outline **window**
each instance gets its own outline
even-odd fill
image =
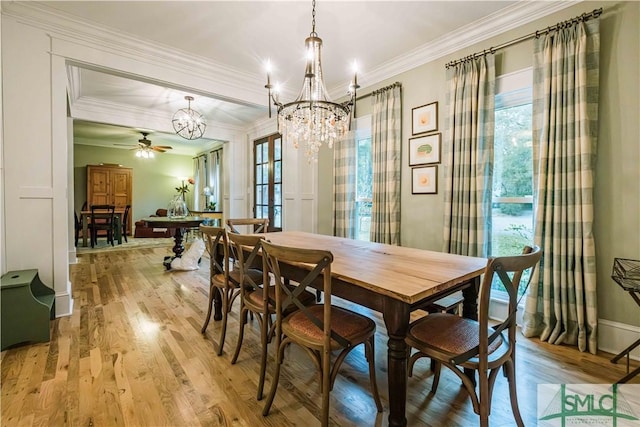
[[[532,71],[527,70],[498,77],[495,101],[494,173],[493,178],[492,227],[491,256],[513,255],[520,253],[525,245],[531,245],[533,241],[533,168],[532,143]],[[495,277],[494,288],[505,290]],[[525,292],[522,286],[520,293]]]
[[[270,136],[254,141],[254,175],[255,179],[254,188],[254,216],[257,218],[269,218],[269,226],[268,231],[282,231],[282,140],[280,134],[275,134]]]
[[[373,179],[372,168],[371,128],[371,116],[365,116],[357,120],[356,125],[356,139],[357,159],[356,182],[356,240],[370,241],[371,210],[372,206],[372,183]]]

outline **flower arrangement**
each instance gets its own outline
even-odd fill
[[[189,192],[189,185],[194,185],[196,181],[192,178],[188,178],[186,184],[184,179],[183,181],[182,179],[182,185],[178,187],[175,187],[176,191],[180,194],[181,194],[184,201],[185,195],[185,194]]]

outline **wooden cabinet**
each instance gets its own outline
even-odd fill
[[[87,165],[87,203],[89,207],[95,204],[112,204],[119,208],[124,209],[126,205],[132,205],[132,169],[115,165]],[[132,211],[130,210],[128,223],[129,233],[131,233],[132,215]]]

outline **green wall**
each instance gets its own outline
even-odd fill
[[[443,239],[443,170],[439,168],[438,195],[412,195],[406,146],[411,135],[411,109],[438,100],[439,114],[439,132],[444,130],[446,111],[446,94],[445,63],[520,37],[581,14],[602,7],[601,24],[599,135],[597,154],[595,192],[595,236],[596,240],[599,318],[640,326],[640,317],[636,304],[610,278],[613,257],[640,259],[640,190],[639,109],[640,2],[583,2],[557,13],[386,80],[375,86],[361,89],[359,93],[364,94],[397,81],[402,82],[402,135],[403,145],[401,199],[401,243],[405,246],[442,251]],[[331,234],[332,155],[325,153],[319,159],[319,233]],[[496,74],[501,75],[532,66],[532,39],[496,52]],[[359,117],[371,113],[371,98],[364,98],[358,104],[357,109]],[[443,131],[443,144],[447,142]]]
[[[179,155],[166,153],[157,155],[152,159],[140,159],[135,157],[134,151],[121,149],[74,144],[74,202],[75,210],[79,212],[86,199],[86,165],[96,165],[101,163],[119,164],[133,169],[133,187],[132,224],[137,220],[155,213],[157,208],[167,208],[172,197],[178,194],[174,188],[181,184],[177,177],[193,177],[193,161],[191,156]],[[190,191],[187,195],[188,206],[190,207],[193,195]],[[190,187],[193,192],[193,186]]]

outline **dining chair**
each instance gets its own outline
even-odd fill
[[[79,236],[81,235],[83,230],[82,221],[79,220],[77,212],[74,211],[74,238],[76,248],[78,245]]]
[[[271,389],[263,410],[264,417],[269,414],[278,386],[281,368],[286,348],[293,343],[298,344],[310,357],[319,371],[322,396],[322,426],[328,426],[330,393],[339,369],[346,356],[359,344],[364,344],[366,358],[369,364],[369,373],[372,392],[378,412],[382,412],[382,406],[378,392],[375,374],[375,358],[374,343],[376,326],[373,320],[358,313],[331,304],[332,287],[331,270],[333,255],[330,251],[280,246],[263,240],[262,245],[263,270],[265,279],[272,273],[275,279],[275,334],[277,357]],[[307,264],[310,272],[296,285],[285,285],[282,271],[287,269],[287,264],[301,264]],[[312,284],[321,287],[324,292],[324,303],[305,306],[299,296]],[[289,314],[285,314],[289,305],[294,305],[299,309]],[[331,366],[331,354],[336,351],[339,353]]]
[[[114,246],[115,222],[114,217],[115,205],[91,205],[91,220],[89,226],[91,234],[91,247],[93,248],[97,242],[98,235],[99,231],[105,231],[107,242]]]
[[[129,218],[131,205],[126,205],[125,208],[124,212],[122,216],[122,222],[121,227],[122,227],[121,231],[122,237],[124,237],[125,242],[128,242],[127,235],[128,237],[129,223]]]
[[[228,318],[228,314],[231,310],[233,303],[240,294],[240,289],[239,285],[242,281],[239,269],[232,269],[230,259],[229,246],[226,229],[220,227],[200,225],[199,230],[202,234],[204,239],[206,249],[209,255],[210,261],[209,298],[207,314],[200,333],[205,334],[212,314],[214,298],[216,292],[220,292],[222,299],[222,313],[221,328],[218,343],[217,356],[222,354],[225,341]],[[245,278],[246,282],[252,281],[256,283],[262,283],[262,271],[248,271]]]
[[[268,231],[269,219],[267,218],[237,218],[233,219],[227,219],[226,222],[230,232],[238,234],[242,232],[236,227],[243,226],[249,226],[254,228],[249,230],[251,234],[261,233],[265,233]]]
[[[441,365],[448,367],[461,379],[470,396],[475,414],[480,415],[480,426],[488,426],[491,404],[491,397],[497,375],[501,367],[508,380],[512,411],[517,425],[522,426],[523,422],[518,408],[515,367],[516,317],[518,289],[525,271],[529,270],[530,278],[533,274],[533,270],[541,257],[540,248],[526,246],[521,255],[489,258],[479,290],[479,321],[464,318],[450,313],[432,313],[413,322],[410,326],[405,340],[408,345],[414,348],[421,354],[435,361],[434,377],[430,395],[435,393],[439,382]],[[490,327],[489,322],[489,305],[494,275],[498,277],[506,289],[509,301],[507,319],[500,324]],[[466,375],[462,368],[478,371],[478,393],[476,393],[475,380]]]
[[[244,337],[244,329],[250,314],[258,319],[261,333],[261,356],[259,384],[257,394],[257,400],[261,400],[263,396],[267,357],[267,347],[274,333],[273,315],[275,314],[275,286],[270,285],[270,278],[264,279],[262,271],[252,267],[259,261],[258,255],[265,237],[258,234],[245,235],[232,233],[228,233],[231,257],[237,260],[238,268],[240,272],[240,295],[241,299],[240,326],[236,347],[231,363],[236,363],[240,353]],[[305,306],[315,304],[315,295],[304,291],[299,298]],[[288,314],[297,309],[296,305],[290,305],[284,312]],[[260,280],[256,280],[256,274],[260,276]],[[266,292],[263,284],[267,283]],[[290,284],[290,289],[294,288]]]

